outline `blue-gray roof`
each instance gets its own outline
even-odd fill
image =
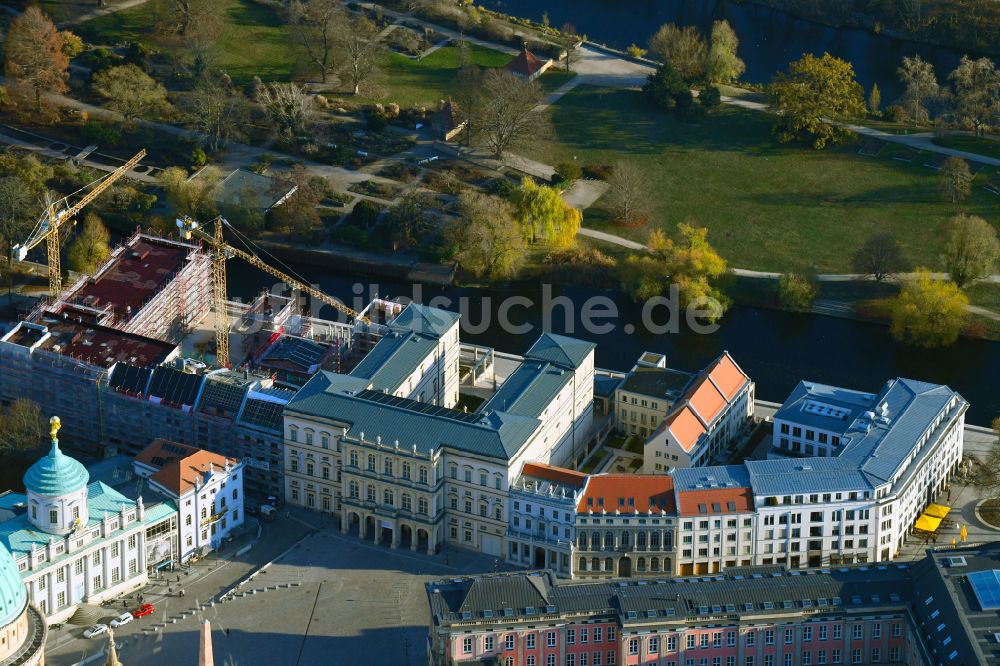
[[[746,461],[745,465],[749,474],[751,486],[755,495],[770,496],[786,494],[819,493],[830,492],[873,491],[872,485],[854,462],[837,457],[818,458],[782,459],[758,461]]]
[[[683,468],[672,469],[670,474],[673,478],[675,491],[680,492],[713,488],[743,488],[750,487],[750,477],[746,468],[742,465]]]
[[[33,493],[49,497],[63,496],[83,489],[89,483],[89,476],[83,465],[75,459],[66,455],[60,450],[57,439],[53,436],[50,452],[32,465],[24,475],[23,480],[26,489]]]
[[[835,432],[844,433],[855,419],[870,407],[874,394],[801,380],[774,415],[774,421],[785,420],[809,427]],[[819,409],[806,409],[810,403],[817,405],[826,405],[834,409],[825,414]]]
[[[440,339],[460,317],[459,313],[410,302],[389,325],[390,329],[398,331],[410,331],[431,338]]]
[[[904,463],[923,434],[929,431],[936,418],[946,410],[953,399],[958,399],[958,406],[965,406],[965,400],[957,393],[945,386],[901,378],[889,381],[874,402],[875,419],[868,418],[864,413],[852,425],[848,433],[849,438],[841,454],[842,459],[853,461],[876,485],[890,480]]]
[[[418,452],[426,454],[441,447],[445,447],[503,460],[509,459],[527,442],[540,425],[540,420],[498,411],[480,414],[471,414],[359,388],[357,379],[324,371],[317,374],[303,386],[285,408],[286,413],[318,417],[346,424],[348,437],[357,438],[363,433],[368,441],[381,437],[384,444],[390,445],[398,439],[401,448],[410,449],[415,446]]]
[[[373,389],[394,392],[399,388],[405,379],[413,374],[428,355],[432,354],[438,344],[438,340],[417,334],[411,331],[400,331],[390,330],[349,374],[354,377],[366,379]]]
[[[478,409],[484,413],[491,410],[498,410],[530,417],[538,417],[572,378],[573,372],[550,363],[531,360],[525,360],[501,385],[495,394]]]
[[[577,339],[546,332],[542,334],[539,338],[523,356],[527,359],[533,359],[550,363],[566,368],[575,369],[579,367],[587,357],[596,347],[593,343]]]

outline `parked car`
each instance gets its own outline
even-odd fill
[[[134,619],[133,615],[127,611],[111,621],[110,624],[111,628],[117,628],[133,621]]]
[[[268,504],[265,504],[260,506],[260,515],[268,520],[273,520],[276,514],[277,510],[275,507]]]
[[[135,618],[139,618],[147,616],[152,614],[155,610],[155,605],[148,603],[146,603],[135,609],[130,614]]]
[[[103,635],[109,631],[109,627],[104,624],[96,624],[85,630],[83,634],[85,638],[94,638]]]

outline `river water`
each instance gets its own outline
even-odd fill
[[[571,305],[542,308],[546,299],[542,284],[517,285],[506,287],[482,288],[447,287],[419,285],[417,295],[423,303],[442,296],[451,299],[446,308],[467,313],[462,321],[479,329],[486,315],[494,323],[505,300],[518,296],[530,300],[536,306],[511,308],[509,320],[514,324],[526,324],[526,331],[511,333],[494,324],[482,331],[463,328],[462,340],[513,353],[523,353],[544,329],[596,342],[597,366],[627,371],[644,350],[664,353],[671,367],[691,371],[703,367],[723,350],[728,350],[757,384],[758,398],[781,402],[801,378],[874,392],[885,380],[899,376],[946,384],[961,392],[971,403],[969,421],[986,425],[1000,413],[1000,394],[995,385],[1000,372],[1000,343],[963,339],[948,349],[928,351],[910,349],[895,342],[883,325],[822,316],[734,306],[713,334],[699,334],[682,325],[679,332],[654,335],[642,327],[641,309],[614,292],[577,287],[552,286],[549,301],[565,296]],[[414,285],[406,281],[343,275],[335,271],[311,266],[299,269],[304,278],[358,310],[374,293],[387,298],[415,296]],[[590,299],[601,296],[616,301],[620,312],[614,331],[603,333],[586,331],[581,324],[582,305]],[[272,279],[240,261],[230,261],[228,285],[231,297],[248,299],[274,283]],[[332,319],[336,313],[329,307],[319,314]],[[553,312],[548,322],[543,321],[543,311]],[[575,316],[565,316],[566,310],[574,310]]]
[[[941,80],[956,66],[961,54],[953,50],[914,43],[874,34],[865,30],[838,29],[799,19],[788,14],[749,3],[737,3],[724,0],[630,0],[626,3],[616,0],[482,0],[476,4],[513,15],[539,20],[547,11],[551,25],[559,27],[569,22],[592,40],[622,49],[633,43],[644,47],[649,37],[664,23],[698,26],[707,36],[714,20],[728,20],[741,40],[739,54],[748,67],[743,80],[755,83],[766,83],[804,53],[820,54],[827,52],[853,63],[859,82],[868,90],[875,81],[882,90],[883,105],[889,104],[901,93],[896,71],[903,56],[919,55],[934,64]]]

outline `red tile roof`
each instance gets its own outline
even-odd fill
[[[716,418],[725,411],[725,408],[748,383],[750,379],[735,363],[726,351],[700,373],[685,393],[675,404],[674,409],[667,417],[657,433],[666,427],[685,451],[690,451],[697,442],[699,437],[709,429]]]
[[[721,488],[677,492],[678,512],[680,516],[718,515],[725,514],[754,512],[751,488]]]
[[[728,353],[724,353],[717,361],[715,365],[710,372],[710,376],[712,381],[729,401],[730,401],[749,380],[745,373],[738,367]]]
[[[540,463],[526,463],[522,469],[523,475],[547,480],[556,483],[577,488],[583,487],[587,480],[587,474],[564,468],[552,466]]]
[[[723,411],[727,403],[726,399],[711,382],[708,374],[702,374],[687,401],[704,423],[709,424]]]
[[[525,47],[511,62],[506,65],[506,69],[513,73],[528,77],[532,76],[544,67],[547,61],[541,60],[531,53]]]
[[[671,433],[678,442],[682,449],[688,452],[694,447],[701,435],[706,432],[701,423],[689,407],[685,406],[668,416],[665,422]]]
[[[675,512],[674,489],[672,476],[663,475],[600,474],[591,476],[584,495],[577,506],[578,513],[586,513],[591,510],[599,514],[602,509],[612,514],[617,510],[624,514],[636,512],[645,513],[651,508],[669,513]]]
[[[135,460],[148,466],[159,469],[149,478],[176,496],[181,496],[196,486],[196,481],[213,467],[223,469],[228,461],[232,465],[238,464],[237,460],[227,458],[218,454],[162,439],[158,439],[136,456]]]

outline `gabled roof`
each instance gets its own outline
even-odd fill
[[[587,514],[590,510],[600,514],[602,509],[611,515],[617,511],[623,514],[648,513],[651,509],[655,512],[674,513],[676,509],[674,497],[674,481],[669,475],[600,474],[590,476],[584,495],[580,499],[577,508],[578,513]]]
[[[179,497],[198,487],[199,483],[214,469],[222,470],[228,465],[237,465],[238,461],[207,451],[161,439],[158,439],[136,456],[135,461],[159,470],[150,477],[151,481],[166,489],[175,497]]]
[[[465,123],[466,119],[457,104],[449,98],[442,107],[432,115],[431,122],[433,126],[443,131],[450,131],[459,128]]]
[[[706,431],[701,422],[690,408],[686,405],[667,416],[664,424],[684,451],[689,452],[693,449],[701,437]]]
[[[506,65],[506,69],[513,73],[528,77],[532,76],[536,73],[544,66],[547,61],[540,59],[533,54],[525,47],[515,58]]]
[[[592,353],[596,346],[594,343],[546,332],[545,331],[524,355],[525,358],[548,362],[569,369],[575,369],[581,366],[585,359]]]
[[[678,514],[684,517],[718,515],[754,512],[754,506],[753,495],[750,487],[728,488],[696,490],[677,492]]]

